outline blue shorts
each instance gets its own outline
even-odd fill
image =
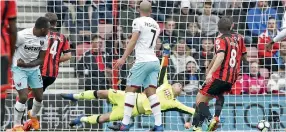
[[[41,88],[43,87],[43,83],[41,73],[39,68],[35,69],[23,69],[16,66],[17,67],[12,67],[13,77],[14,84],[17,90],[19,90],[23,89],[28,88],[28,85],[31,88]]]
[[[158,79],[158,75],[160,70],[160,62],[158,61],[153,61],[151,62],[143,62],[135,63],[131,69],[129,75],[127,79],[127,85],[130,86],[139,88],[139,87],[143,86],[144,88],[153,87],[157,88]]]

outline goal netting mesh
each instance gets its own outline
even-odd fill
[[[160,25],[161,33],[156,45],[156,55],[162,59],[163,44],[170,44],[172,52],[170,58],[168,69],[168,79],[171,83],[175,78],[185,82],[184,91],[177,99],[188,106],[194,107],[196,95],[204,80],[206,68],[213,56],[214,39],[218,35],[217,22],[222,16],[229,15],[233,17],[234,25],[233,32],[243,34],[247,48],[249,64],[243,63],[240,76],[230,92],[226,94],[224,107],[220,118],[221,122],[218,131],[256,131],[256,125],[261,120],[269,121],[273,130],[285,131],[286,123],[286,98],[285,94],[286,82],[285,66],[286,46],[283,42],[274,44],[273,49],[269,51],[265,49],[265,45],[282,30],[283,17],[286,4],[286,0],[214,0],[210,2],[203,0],[152,0],[152,16]],[[35,21],[39,16],[43,16],[48,12],[53,12],[57,14],[58,18],[57,30],[69,38],[73,56],[71,60],[60,64],[59,74],[54,84],[50,86],[44,94],[43,108],[40,113],[41,131],[95,131],[100,130],[107,131],[112,122],[99,125],[90,125],[86,124],[77,128],[69,128],[68,122],[80,115],[106,113],[110,111],[112,106],[103,100],[87,101],[80,101],[76,104],[63,100],[58,94],[63,93],[76,93],[86,90],[103,90],[111,88],[122,89],[117,85],[118,81],[126,78],[134,60],[134,55],[129,56],[125,66],[119,71],[113,70],[114,61],[121,57],[132,32],[132,21],[139,16],[138,7],[140,0],[17,0],[18,13],[17,20],[18,30],[33,27]],[[175,112],[165,112],[163,116],[164,129],[168,131],[185,131],[184,124],[193,120],[191,116]],[[12,127],[14,105],[17,91],[9,90],[9,94],[6,100],[5,110],[6,108],[5,121],[2,130]],[[132,131],[149,130],[154,124],[154,116],[140,116],[132,119]],[[92,49],[95,44],[102,49],[98,59],[81,61],[83,54]],[[98,34],[102,39],[102,44],[91,43],[93,34]],[[214,102],[210,102],[210,108],[213,115]]]

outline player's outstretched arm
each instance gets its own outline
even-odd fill
[[[71,56],[72,58],[71,52],[67,52],[69,53],[64,53],[63,56],[60,57],[60,63],[63,62],[70,60]]]
[[[97,90],[99,91],[93,90],[90,90],[82,92],[75,94],[61,94],[62,98],[73,101],[83,100],[87,100],[102,99],[108,99],[108,90]]]
[[[117,69],[122,66],[125,62],[125,61],[127,58],[132,52],[134,50],[135,46],[140,34],[140,32],[136,32],[138,31],[134,32],[133,31],[132,36],[129,42],[123,55],[120,59],[118,59],[114,67],[116,69]]]
[[[181,113],[188,114],[194,115],[193,114],[195,113],[195,109],[191,107],[189,107],[183,104],[177,100],[175,100],[172,102],[167,104],[170,104],[170,107],[168,109],[164,110],[164,112],[169,111],[177,111]]]
[[[60,62],[64,62],[70,60],[71,56],[70,47],[69,40],[68,42],[67,38],[64,37],[65,43],[64,42],[63,52],[63,56],[60,57]]]

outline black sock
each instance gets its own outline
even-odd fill
[[[199,124],[200,120],[200,112],[197,106],[196,105],[195,113],[193,117],[192,127],[193,126],[198,127],[200,123]]]
[[[202,122],[206,119],[208,119],[208,120],[212,118],[211,114],[209,110],[209,106],[207,106],[205,102],[200,102],[198,106],[199,108],[199,110],[203,118],[200,119],[201,123]]]
[[[97,94],[97,90],[93,90],[95,91],[93,93],[95,98],[98,99]]]
[[[225,96],[221,95],[219,96],[218,97],[218,98],[215,103],[215,116],[218,117],[220,116],[223,106],[224,102],[224,97]]]

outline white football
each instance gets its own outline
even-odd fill
[[[265,120],[262,120],[258,122],[257,127],[259,131],[264,132],[268,131],[270,128],[270,123],[269,122]]]

